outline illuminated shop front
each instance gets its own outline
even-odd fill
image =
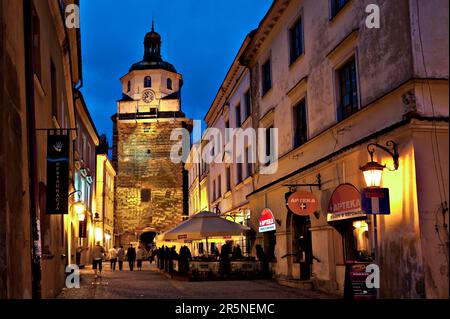
[[[327,222],[335,228],[342,238],[342,248],[344,261],[366,261],[371,259],[370,247],[369,224],[370,222],[361,207],[361,195],[357,188],[351,184],[340,184],[334,191],[331,196],[328,207]]]

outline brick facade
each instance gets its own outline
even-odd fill
[[[148,122],[118,122],[117,150],[118,154],[117,159],[118,174],[116,182],[116,232],[119,236],[122,244],[137,240],[137,236],[144,229],[153,229],[157,232],[162,232],[175,226],[183,220],[185,197],[184,191],[183,164],[174,164],[170,159],[170,153],[173,143],[170,139],[170,135],[173,129],[182,127],[183,121],[159,120],[152,120]]]

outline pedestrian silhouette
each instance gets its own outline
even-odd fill
[[[123,267],[123,261],[125,254],[125,252],[123,246],[121,245],[117,252],[118,263],[119,267],[119,271],[122,271]]]
[[[127,257],[129,265],[130,271],[133,271],[134,267],[134,265],[136,258],[136,251],[132,244],[130,244],[130,246],[127,251]]]

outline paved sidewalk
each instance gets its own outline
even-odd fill
[[[108,263],[104,263],[104,269],[101,279],[95,280],[93,272],[90,268],[81,270],[81,289],[64,289],[58,298],[63,299],[175,299],[312,299],[329,299],[335,297],[315,291],[304,291],[293,288],[282,286],[271,280],[220,281],[202,282],[189,282],[170,280],[155,267],[146,262],[143,271],[129,271],[125,262],[123,271],[110,271]]]

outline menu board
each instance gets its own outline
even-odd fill
[[[346,299],[361,300],[376,299],[377,293],[375,288],[368,288],[366,284],[366,280],[370,273],[366,271],[366,267],[371,263],[365,262],[359,262],[351,261],[346,263],[345,275],[344,298]]]

